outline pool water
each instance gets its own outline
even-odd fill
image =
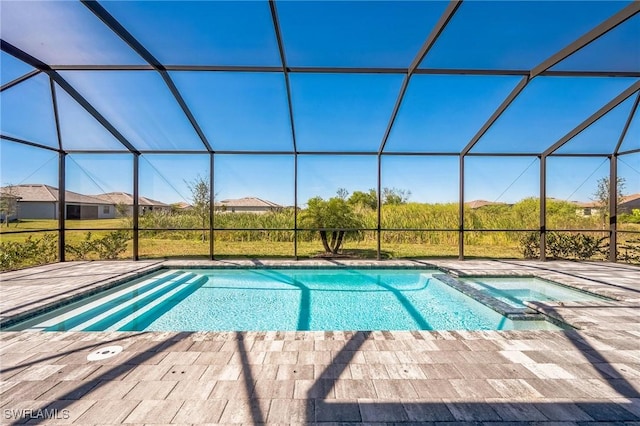
[[[79,331],[116,330],[123,331],[232,331],[299,330],[457,330],[559,329],[547,321],[513,321],[434,278],[436,270],[324,269],[225,269],[189,270],[165,270],[21,323],[10,329],[56,331],[72,330]]]
[[[459,279],[463,282],[481,291],[514,307],[524,307],[527,301],[575,302],[586,301],[598,301],[607,300],[606,298],[541,279],[533,277],[477,277],[473,278]]]

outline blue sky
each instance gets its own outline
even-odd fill
[[[294,160],[292,155],[216,155],[215,160],[215,190],[218,199],[255,196],[292,206],[294,199]],[[472,156],[465,159],[466,200],[483,199],[492,201],[515,202],[525,197],[536,197],[539,192],[539,161],[534,157],[484,157]],[[387,156],[382,158],[382,186],[412,191],[411,200],[418,202],[456,202],[458,198],[458,158],[450,156],[426,157]],[[375,156],[321,156],[299,155],[299,202],[302,206],[310,197],[317,195],[328,197],[335,195],[338,188],[346,188],[349,192],[377,187],[377,160]],[[166,202],[190,201],[191,193],[187,184],[200,177],[208,177],[208,155],[143,155],[140,160],[140,190],[143,195]],[[89,194],[117,191],[132,192],[133,163],[131,154],[70,154],[67,158],[67,185],[69,190]],[[549,196],[561,199],[587,201],[592,198],[598,179],[608,174],[609,164],[605,158],[593,157],[549,157],[547,165],[547,190]],[[0,162],[3,183],[44,183],[57,186],[57,153],[3,141]],[[640,153],[619,157],[618,174],[626,179],[626,193],[640,193]]]
[[[288,64],[294,67],[407,67],[446,7],[447,2],[278,2],[277,6]],[[629,2],[469,2],[463,4],[419,67],[522,70],[532,68],[623,7]],[[113,2],[100,3],[164,64],[278,66],[280,59],[267,2]],[[261,151],[292,151],[293,143],[284,75],[265,72],[200,72],[172,71],[170,75],[215,150]],[[300,151],[378,151],[404,75],[291,73],[290,84],[297,146]],[[386,145],[387,152],[460,152],[520,80],[518,76],[450,75],[413,75]],[[534,79],[470,152],[475,153],[540,153],[637,80],[633,78],[573,77],[539,77]],[[156,71],[65,71],[60,74],[135,146],[142,150],[203,150],[203,144]],[[3,2],[3,38],[49,64],[139,64],[145,63],[81,4],[76,2]],[[294,200],[294,161],[291,155],[216,155],[215,160],[215,189],[218,199],[255,196],[290,206]],[[510,202],[539,194],[539,161],[534,157],[468,157],[466,161],[466,200],[483,199]],[[411,190],[411,200],[422,202],[456,202],[458,197],[458,157],[443,156],[418,157],[389,156],[382,159],[382,186]],[[41,74],[0,94],[2,134],[57,148],[57,140],[48,78]],[[377,186],[377,157],[358,155],[334,157],[299,155],[298,203],[303,204],[312,196],[332,197],[338,188],[364,191]],[[188,182],[210,173],[208,155],[144,155],[140,158],[140,194],[167,202],[190,201]],[[558,70],[640,71],[640,18],[639,14],[554,67]],[[113,191],[132,192],[132,155],[71,154],[67,161],[67,189],[89,194]],[[608,173],[608,163],[601,158],[549,159],[548,195],[563,199],[589,200],[598,179]],[[123,150],[122,145],[58,86],[57,97],[64,149]],[[2,140],[0,182],[57,184],[57,154]],[[561,149],[562,154],[611,153],[634,103],[635,94]],[[618,172],[627,180],[627,193],[640,192],[640,154],[622,156]],[[2,85],[30,71],[30,67],[1,52]],[[640,149],[640,113],[636,115],[621,150]],[[66,25],[57,25],[63,15]]]

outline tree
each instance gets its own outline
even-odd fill
[[[337,196],[327,200],[317,197],[311,198],[308,202],[308,208],[301,214],[301,223],[304,228],[318,229],[324,249],[326,253],[337,254],[341,247],[345,237],[348,234],[354,234],[359,231],[348,231],[347,229],[361,228],[363,226],[361,220],[355,212],[352,206],[344,199]]]
[[[198,175],[194,180],[189,182],[185,181],[191,192],[192,206],[194,215],[201,220],[203,230],[202,233],[202,242],[206,241],[206,231],[204,230],[207,226],[210,213],[210,184],[208,179]]]
[[[337,191],[337,197],[343,200],[347,200],[347,198],[349,195],[349,191],[344,188],[339,188]]]
[[[382,192],[382,196],[383,204],[391,205],[395,205],[406,204],[411,194],[411,190],[405,190],[394,188],[384,188]]]
[[[593,200],[596,202],[602,213],[603,223],[606,224],[609,216],[610,183],[609,176],[601,177],[597,182],[597,188],[593,196]],[[621,200],[624,196],[625,179],[622,177],[617,177],[617,204],[620,204]]]
[[[15,215],[17,211],[17,198],[15,195],[15,190],[13,185],[9,185],[4,187],[0,193],[0,216],[3,216],[5,224],[8,228],[9,222],[11,216]]]
[[[122,202],[120,202],[115,205],[115,207],[118,217],[127,217],[129,214],[129,207],[126,203]]]
[[[377,195],[375,189],[370,189],[368,192],[356,191],[351,195],[347,201],[349,204],[354,206],[359,205],[369,208],[373,210],[377,210]]]

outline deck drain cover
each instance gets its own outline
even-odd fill
[[[120,346],[107,346],[109,347],[104,347],[96,350],[91,353],[87,356],[87,361],[96,361],[106,359],[116,355],[124,349]]]

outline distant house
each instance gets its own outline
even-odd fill
[[[219,202],[215,203],[215,209],[222,212],[237,213],[255,213],[260,214],[268,212],[283,210],[283,206],[273,202],[254,197],[245,197],[238,199],[226,199]]]
[[[174,203],[171,205],[174,210],[181,211],[188,211],[193,209],[193,207],[192,205],[188,203],[183,201],[184,202],[180,202]]]
[[[131,194],[123,192],[112,192],[95,195],[94,197],[113,203],[115,205],[123,205],[127,207],[125,216],[132,216],[133,210],[134,199]],[[146,213],[154,211],[171,212],[171,206],[163,202],[140,196],[138,201],[139,209],[139,214],[143,215]]]
[[[1,192],[9,192],[18,198],[16,215],[18,219],[58,219],[58,209],[59,203],[58,188],[43,184],[24,184],[1,188]],[[65,190],[65,219],[106,219],[115,217],[115,207],[114,203],[97,198]]]
[[[640,209],[640,192],[635,194],[628,195],[619,200],[618,211],[621,213],[631,213],[635,209]]]
[[[604,208],[597,202],[592,201],[590,202],[573,202],[578,207],[576,210],[576,214],[580,216],[601,216],[604,210],[608,211],[608,207]],[[621,197],[618,201],[618,213],[631,213],[633,209],[640,209],[640,193],[637,193]]]
[[[592,201],[590,202],[576,202],[572,202],[577,206],[576,211],[576,215],[584,217],[593,216],[600,216],[602,213],[602,206],[597,203]]]
[[[474,200],[465,203],[465,206],[471,209],[475,209],[488,206],[503,205],[503,206],[508,204],[500,202],[493,202],[485,200]]]

